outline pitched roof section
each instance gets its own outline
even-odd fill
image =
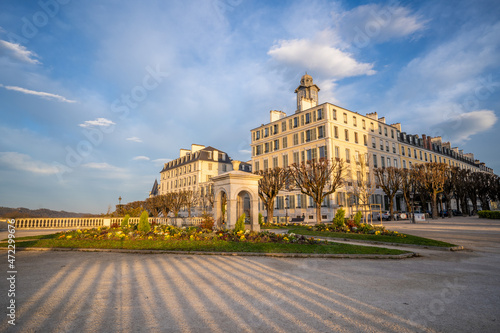
[[[158,195],[159,186],[156,178],[155,181],[153,185],[152,189],[150,193],[150,195],[154,196]]]
[[[226,153],[213,147],[209,146],[207,147],[195,152],[194,154],[190,153],[182,157],[180,157],[167,163],[165,163],[164,168],[159,172],[163,172],[169,170],[197,161],[211,161],[230,164],[231,160],[227,153]],[[219,156],[216,156],[216,153],[224,154],[223,158],[219,160]]]

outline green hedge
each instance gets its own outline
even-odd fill
[[[478,214],[480,218],[496,219],[500,219],[500,211],[495,211],[481,210],[483,211],[479,211]]]

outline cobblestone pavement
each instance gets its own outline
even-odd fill
[[[424,251],[421,257],[402,260],[366,260],[245,257],[73,252],[17,252],[16,260],[15,298],[6,297],[9,290],[7,252],[1,252],[0,265],[4,275],[0,280],[0,305],[5,311],[0,323],[0,332],[270,332],[500,332],[500,222],[459,217],[413,225],[407,221],[387,222],[387,228],[417,235],[426,236],[465,246],[473,251]],[[15,299],[16,326],[8,325],[9,299]]]

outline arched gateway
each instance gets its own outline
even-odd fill
[[[233,161],[233,171],[227,172],[217,176],[212,177],[215,200],[214,205],[214,217],[216,224],[220,227],[224,227],[228,229],[233,229],[237,220],[244,212],[250,224],[251,230],[259,231],[260,227],[258,221],[258,182],[261,176],[247,172],[239,171],[239,161]]]

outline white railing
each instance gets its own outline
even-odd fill
[[[120,225],[124,217],[106,218],[99,217],[101,218],[19,218],[15,219],[16,223],[16,228],[64,228],[79,227],[88,228],[104,226],[109,226],[115,224]],[[189,218],[187,217],[169,218],[149,217],[149,223],[154,223],[162,225],[172,225],[180,227],[187,226],[200,226],[204,218],[198,217],[193,217]],[[135,224],[139,223],[139,217],[130,217],[128,223],[131,224]]]

